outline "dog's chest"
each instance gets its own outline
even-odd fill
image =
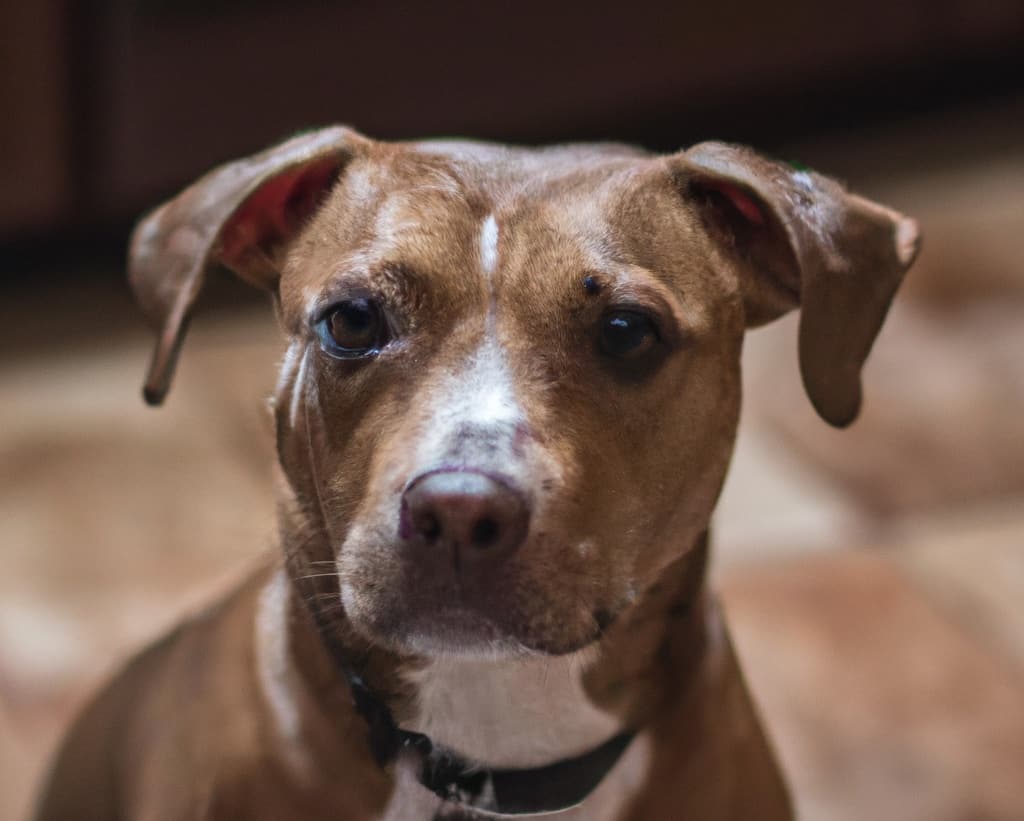
[[[426,733],[435,741],[492,767],[533,768],[576,756],[602,744],[622,729],[617,719],[597,709],[586,697],[580,678],[586,659],[577,654],[562,657],[496,661],[487,659],[439,659],[408,675],[417,692],[415,716],[402,722],[406,728]],[[616,818],[626,801],[644,781],[649,754],[647,740],[642,736],[637,738],[583,806],[561,813],[556,817],[581,821],[604,821]],[[396,787],[381,821],[417,821],[438,818],[484,818],[488,816],[466,814],[458,808],[447,806],[417,782],[413,769],[402,762],[396,767]]]
[[[581,754],[607,740],[621,729],[619,720],[595,707],[587,697],[580,677],[587,660],[581,652],[565,656],[502,660],[470,658],[440,658],[407,675],[416,692],[414,716],[403,722],[407,729],[416,730],[470,758],[495,767],[533,767]]]

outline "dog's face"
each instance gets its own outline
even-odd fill
[[[724,474],[738,411],[738,356],[745,322],[735,274],[719,263],[694,207],[679,195],[665,162],[626,154],[565,152],[548,157],[539,174],[535,155],[494,149],[430,146],[371,150],[353,161],[287,257],[280,284],[281,311],[291,340],[276,405],[282,447],[295,463],[310,462],[337,566],[341,596],[348,619],[377,639],[421,650],[519,647],[562,653],[586,643],[703,529]]]
[[[467,143],[381,144],[338,130],[321,146],[295,141],[250,162],[254,183],[228,192],[207,244],[179,255],[199,260],[185,273],[194,278],[212,257],[275,292],[289,343],[275,398],[278,444],[287,484],[285,519],[305,536],[289,560],[295,577],[330,575],[320,586],[363,636],[405,652],[565,653],[590,643],[705,530],[728,465],[739,410],[739,358],[744,329],[809,298],[823,302],[828,335],[849,328],[853,344],[823,341],[812,320],[801,353],[808,390],[825,417],[848,423],[859,399],[856,374],[916,243],[913,223],[848,195],[825,178],[786,169],[731,147],[711,146],[671,157],[652,157],[626,148],[577,146],[538,152]],[[187,246],[214,194],[232,186],[248,167],[237,166],[226,179],[207,178],[141,226],[134,245],[138,282],[151,283],[154,261]],[[850,305],[850,263],[849,228],[881,275]],[[168,290],[165,275],[159,314],[174,345],[176,294],[198,290],[192,281]],[[815,367],[831,343],[841,375],[822,380]],[[866,323],[838,315],[858,308],[872,314]]]

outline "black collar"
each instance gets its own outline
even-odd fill
[[[397,726],[388,707],[372,693],[361,678],[344,665],[356,709],[366,721],[370,730],[369,744],[374,755],[381,767],[391,763],[400,755],[412,754],[419,758],[418,780],[424,787],[448,802],[497,816],[512,816],[551,813],[577,806],[594,790],[621,757],[634,737],[634,732],[624,732],[614,736],[599,746],[578,756],[540,767],[521,769],[493,769],[471,761],[458,753],[434,742],[427,735],[402,729]]]

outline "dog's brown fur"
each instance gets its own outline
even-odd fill
[[[739,359],[744,330],[802,303],[800,363],[810,398],[828,422],[847,425],[860,407],[859,370],[918,242],[914,222],[852,195],[828,179],[770,162],[744,149],[710,143],[664,158],[613,145],[527,150],[472,143],[379,144],[343,128],[304,136],[213,173],[142,222],[132,243],[133,285],[162,334],[146,386],[151,401],[165,393],[188,315],[209,266],[219,262],[274,295],[291,345],[274,401],[281,482],[280,527],[288,584],[269,572],[135,661],[80,720],[63,748],[38,818],[62,818],[394,818],[404,785],[371,761],[362,726],[322,638],[338,643],[405,724],[418,722],[436,657],[490,658],[497,677],[513,657],[578,656],[586,699],[616,724],[641,730],[632,750],[573,818],[790,819],[789,801],[703,577],[708,522],[730,458],[740,405]],[[415,477],[450,464],[500,474],[521,489],[530,506],[529,536],[510,557],[453,572],[448,558],[403,549],[397,527],[403,491]],[[393,340],[373,358],[342,362],[320,351],[312,327],[323,309],[353,295],[368,295],[387,308]],[[595,329],[606,312],[624,306],[653,317],[659,342],[640,359],[616,361],[600,352]],[[505,390],[491,418],[458,403],[482,379]],[[469,751],[495,765],[524,765],[518,758],[572,751],[499,747]],[[289,685],[290,732],[268,701],[266,675]],[[437,808],[421,797],[408,818],[432,817]],[[267,623],[275,594],[287,619]],[[281,641],[284,663],[266,648]]]

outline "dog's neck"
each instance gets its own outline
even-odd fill
[[[497,767],[512,768],[535,767],[574,757],[595,748],[624,729],[621,719],[596,707],[586,695],[582,676],[598,655],[596,647],[557,657],[539,656],[497,659],[448,656],[428,659],[410,667],[404,678],[414,687],[414,698],[402,727],[428,735],[433,741],[458,752],[470,760]]]
[[[404,677],[414,686],[412,710],[406,725],[465,755],[492,766],[533,767],[576,756],[595,747],[619,732],[642,730],[663,699],[679,692],[682,681],[704,650],[703,586],[707,549],[707,534],[666,572],[662,579],[612,625],[598,641],[571,654],[504,659],[443,657],[414,663]]]

